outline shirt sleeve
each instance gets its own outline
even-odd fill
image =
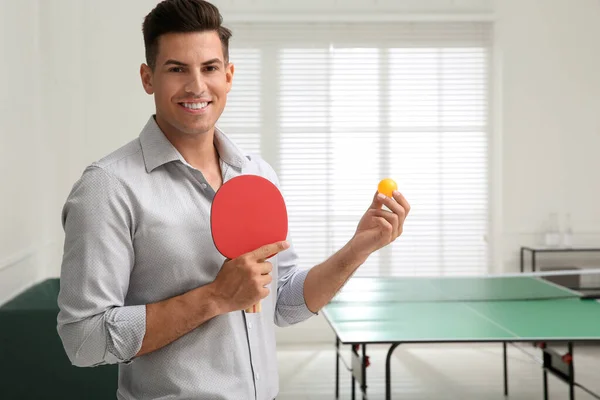
[[[74,365],[84,367],[105,364],[130,363],[141,347],[145,333],[146,319],[145,305],[125,305],[130,275],[134,262],[134,253],[132,240],[133,220],[129,199],[121,182],[100,167],[92,165],[85,170],[82,176],[75,184],[63,208],[62,222],[65,233],[64,251],[61,271],[58,301],[59,311],[57,319],[57,329],[68,357]]]
[[[306,304],[304,296],[304,283],[309,270],[303,270],[298,267],[298,256],[294,248],[291,237],[288,234],[288,240],[290,247],[277,255],[278,280],[277,283],[277,296],[275,310],[275,321],[276,325],[282,327],[292,325],[303,321],[317,314],[309,310]],[[260,173],[271,181],[280,189],[280,186],[278,178],[275,172],[269,164],[259,156],[252,156],[253,159],[258,162]]]
[[[275,312],[275,324],[281,327],[287,326],[301,322],[318,313],[314,313],[308,309],[304,296],[304,283],[309,270],[302,270],[298,268],[297,263],[298,258],[293,248],[293,244],[289,240],[291,247],[277,255],[278,261],[277,301]]]

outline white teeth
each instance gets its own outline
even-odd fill
[[[204,102],[200,103],[183,103],[183,106],[190,109],[200,109],[204,108],[208,106],[208,102]]]

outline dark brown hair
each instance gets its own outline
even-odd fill
[[[146,63],[154,70],[158,53],[158,40],[160,36],[169,33],[181,33],[211,31],[217,32],[221,41],[225,64],[229,61],[229,39],[232,34],[230,30],[222,26],[222,17],[217,7],[205,0],[163,0],[145,17],[142,28],[145,47]]]

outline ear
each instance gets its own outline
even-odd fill
[[[228,62],[225,71],[226,76],[227,94],[231,90],[234,72],[235,68],[233,63]]]
[[[140,74],[142,82],[144,89],[147,94],[152,94],[154,93],[153,84],[153,76],[151,68],[147,65],[146,64],[142,64],[140,68]]]

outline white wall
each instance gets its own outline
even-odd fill
[[[42,277],[44,268],[43,257],[48,239],[43,222],[47,215],[48,184],[46,171],[48,158],[44,151],[45,138],[40,128],[41,103],[38,13],[37,0],[0,1],[0,89],[0,168],[2,172],[0,204],[0,303]]]
[[[60,211],[73,184],[80,176],[85,166],[136,137],[153,110],[152,98],[143,92],[138,71],[144,55],[141,27],[143,17],[155,2],[136,2],[126,3],[116,0],[92,1],[68,0],[40,1],[41,23],[41,56],[44,66],[42,70],[42,93],[44,101],[43,120],[45,131],[52,139],[49,149],[55,156],[57,162],[53,172],[55,194],[49,205],[48,229],[52,232],[54,256],[47,265],[46,275],[59,276],[62,251],[63,232],[60,223]]]
[[[600,161],[597,157],[600,144],[600,2],[596,0],[497,0],[495,10],[497,21],[497,44],[500,68],[499,77],[501,95],[499,124],[501,136],[500,151],[502,193],[499,211],[503,221],[499,238],[503,270],[516,270],[519,244],[540,244],[540,230],[550,212],[571,213],[575,244],[599,246],[600,242],[600,187],[597,176],[600,166]],[[600,261],[597,256],[591,263],[600,266]]]
[[[299,1],[277,0],[213,0],[212,2],[218,6],[224,16],[225,21],[244,20],[330,20],[401,19],[441,18],[445,19],[451,16],[456,19],[471,18],[475,15],[489,15],[493,10],[493,0],[379,0],[307,0]]]
[[[3,91],[0,113],[0,159],[5,183],[0,201],[0,268],[15,261],[14,266],[0,270],[0,302],[36,280],[59,273],[62,240],[59,211],[72,185],[86,165],[136,136],[153,109],[152,99],[143,92],[138,75],[138,66],[143,61],[142,18],[156,4],[156,0],[137,1],[23,0],[0,2],[0,49],[3,56],[0,67]],[[600,191],[594,177],[600,163],[593,156],[600,143],[600,28],[600,2],[596,0],[446,0],[427,1],[365,0],[290,1],[272,0],[215,0],[227,21],[244,19],[304,19],[312,9],[320,19],[398,18],[468,19],[496,17],[495,103],[492,202],[495,225],[495,271],[516,271],[519,244],[535,244],[542,222],[550,211],[571,211],[576,243],[591,244],[600,241],[600,213],[596,206]],[[280,341],[303,339],[312,336],[329,341],[334,340],[322,317],[279,332]],[[22,157],[18,168],[10,161]]]

